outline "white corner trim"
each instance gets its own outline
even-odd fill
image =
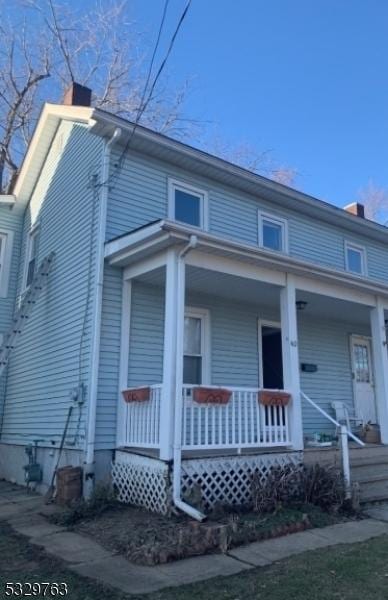
[[[1,257],[2,265],[1,263],[0,282],[0,297],[5,299],[8,295],[8,291],[11,268],[12,257],[14,238],[14,232],[10,230],[4,229],[0,229],[0,235],[5,236],[5,242]]]
[[[368,276],[367,261],[367,254],[366,247],[362,245],[357,243],[353,243],[353,242],[349,240],[345,240],[344,244],[345,264],[345,269],[354,275],[363,276]],[[362,272],[360,273],[353,271],[349,268],[348,253],[348,249],[359,252],[361,256],[361,264]]]
[[[175,221],[175,190],[181,190],[199,197],[200,199],[200,224],[197,228],[207,231],[209,227],[209,221],[208,212],[209,208],[208,193],[206,190],[197,187],[184,181],[179,180],[169,177],[168,180],[168,208],[167,213],[168,219]]]
[[[271,252],[289,254],[289,243],[288,226],[288,222],[286,219],[259,209],[258,212],[258,243],[259,247]],[[282,232],[282,248],[279,250],[275,250],[268,248],[264,246],[263,233],[263,221],[265,220],[281,226]]]

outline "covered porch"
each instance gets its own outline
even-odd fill
[[[184,457],[235,455],[286,451],[298,452],[318,433],[336,433],[332,423],[311,404],[302,399],[301,391],[326,413],[334,416],[332,402],[339,401],[345,405],[350,416],[360,421],[375,420],[380,426],[382,442],[388,443],[388,364],[385,329],[387,299],[377,284],[368,285],[357,277],[317,266],[310,269],[296,259],[226,241],[174,224],[162,222],[110,243],[106,252],[110,264],[123,268],[122,329],[118,410],[117,446],[170,462],[177,446]],[[290,396],[288,404],[267,406],[261,402],[262,390],[282,390]],[[123,402],[122,391],[145,389],[145,400],[139,402],[135,392],[130,402]],[[196,391],[204,387],[209,398],[199,403]],[[227,392],[228,398],[220,401],[220,388]]]

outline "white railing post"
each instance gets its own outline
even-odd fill
[[[177,317],[177,267],[178,263],[177,254],[175,249],[169,249],[167,253],[165,284],[165,306],[164,329],[163,377],[163,385],[161,399],[160,422],[160,458],[164,460],[171,460],[173,456],[173,437],[175,394],[176,362],[176,339]]]
[[[119,366],[119,388],[118,393],[117,416],[116,445],[120,447],[128,445],[127,434],[128,436],[128,408],[123,399],[121,392],[128,387],[129,352],[130,342],[131,299],[132,289],[132,285],[131,280],[127,280],[123,279],[122,288],[121,327],[120,357]]]
[[[296,295],[294,279],[293,275],[287,274],[286,286],[281,289],[280,296],[281,327],[282,341],[283,373],[283,379],[284,389],[290,392],[292,396],[291,412],[290,417],[290,435],[294,449],[299,450],[303,450],[303,432],[301,402],[300,389],[300,379],[297,324],[296,305]]]
[[[370,317],[372,337],[372,343],[374,363],[374,376],[376,403],[382,443],[388,444],[388,359],[384,307],[381,299],[377,297],[375,307],[371,309]]]
[[[346,426],[341,425],[340,431],[341,445],[341,449],[342,465],[343,475],[345,490],[345,496],[348,500],[351,496],[351,485],[350,462],[349,454],[348,437],[348,431]]]

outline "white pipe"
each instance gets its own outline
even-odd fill
[[[351,482],[350,463],[348,441],[348,430],[343,424],[340,428],[341,448],[342,460],[343,476],[345,488],[345,496],[347,499],[351,498]]]
[[[104,146],[100,188],[101,192],[100,204],[98,216],[97,250],[96,255],[94,301],[92,319],[92,337],[91,360],[89,383],[89,397],[84,472],[84,495],[89,498],[94,486],[95,433],[96,429],[96,418],[98,383],[99,358],[100,350],[102,299],[104,272],[104,250],[109,182],[109,171],[111,147],[121,137],[121,128],[116,128],[113,134]]]
[[[182,430],[182,418],[183,400],[182,396],[183,380],[183,346],[184,324],[185,294],[185,263],[184,258],[190,250],[196,248],[198,241],[197,236],[191,234],[189,243],[182,249],[177,258],[178,262],[177,267],[177,316],[176,355],[176,373],[174,423],[173,476],[173,501],[175,506],[193,518],[199,521],[203,521],[206,517],[203,513],[193,507],[182,500],[181,495]]]

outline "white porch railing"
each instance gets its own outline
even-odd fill
[[[228,449],[286,446],[291,444],[289,429],[289,406],[264,406],[258,403],[258,388],[239,388],[226,386],[232,393],[231,399],[224,405],[197,404],[193,399],[193,386],[183,385],[183,392],[182,448],[188,450],[221,448]]]
[[[126,444],[132,447],[151,448],[159,448],[160,434],[160,408],[162,384],[150,385],[151,391],[150,399],[142,402],[131,402],[126,405],[125,422],[125,432]]]

